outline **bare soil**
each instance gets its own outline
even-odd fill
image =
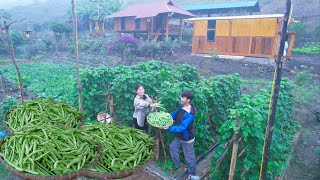
[[[295,119],[302,125],[298,133],[298,136],[294,145],[294,150],[292,156],[293,156],[289,164],[289,166],[285,172],[284,179],[287,180],[320,180],[320,152],[316,152],[320,150],[320,123],[315,115],[308,110],[303,107],[296,107],[294,114]]]

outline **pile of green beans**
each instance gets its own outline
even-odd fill
[[[120,127],[111,125],[107,125],[102,123],[86,125],[84,129],[86,133],[87,132],[102,145],[102,152],[101,160],[95,164],[93,168],[89,169],[90,171],[99,172],[116,172],[125,170],[129,170],[139,166],[151,159],[154,153],[154,140],[142,131],[135,129],[124,127]]]
[[[36,175],[47,176],[60,175],[68,173],[72,173],[80,170],[85,166],[94,162],[98,155],[97,148],[97,143],[93,141],[91,137],[82,131],[74,129],[64,129],[52,126],[30,128],[23,132],[19,132],[14,135],[6,138],[5,143],[1,146],[0,155],[7,164],[19,171]]]
[[[172,125],[173,121],[173,120],[170,114],[165,112],[153,112],[155,113],[150,113],[147,118],[148,123],[153,126],[156,127],[167,127],[171,125]]]
[[[5,122],[13,132],[17,132],[22,130],[30,126],[40,126],[44,124],[49,125],[55,125],[67,127],[76,127],[80,124],[81,120],[81,115],[79,111],[75,108],[67,104],[55,101],[50,100],[38,99],[28,101],[24,104],[13,109],[8,112]]]

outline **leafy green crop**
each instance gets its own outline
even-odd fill
[[[179,106],[181,92],[185,90],[192,90],[195,96],[193,103],[197,107],[197,112],[195,121],[196,133],[196,139],[200,140],[195,142],[195,149],[198,154],[213,144],[213,137],[218,135],[217,130],[227,119],[228,113],[228,109],[233,106],[239,96],[240,90],[240,79],[239,75],[219,76],[207,79],[200,76],[198,69],[189,65],[183,65],[175,67],[171,64],[155,61],[151,61],[133,66],[119,66],[115,68],[101,67],[94,69],[87,69],[82,71],[81,76],[83,89],[84,113],[87,122],[94,119],[97,113],[105,110],[105,104],[106,98],[100,95],[105,93],[105,85],[111,84],[111,92],[113,93],[116,112],[116,120],[123,121],[125,125],[132,125],[132,117],[134,109],[133,102],[135,95],[135,90],[134,88],[136,84],[143,84],[148,95],[155,100],[157,99],[162,102],[163,107],[170,113]],[[167,146],[174,136],[166,132],[164,134]]]
[[[29,90],[35,93],[40,97],[43,97],[49,99],[54,99],[70,104],[76,105],[77,90],[75,85],[76,81],[75,73],[75,69],[73,66],[60,64],[50,63],[38,63],[36,64],[23,64],[19,65],[21,76],[23,86]],[[17,80],[16,72],[13,66],[9,66],[0,69],[0,73],[10,81],[16,84]]]
[[[240,130],[240,134],[242,138],[242,142],[240,144],[238,154],[245,148],[246,149],[242,156],[237,159],[235,178],[240,180],[240,175],[246,170],[245,177],[247,179],[258,179],[259,175],[260,165],[266,124],[268,117],[268,108],[270,96],[270,88],[267,90],[263,89],[259,92],[256,92],[251,95],[247,94],[242,95],[240,99],[233,108],[230,108],[230,113],[227,121],[223,124],[219,130],[221,137],[220,146],[216,149],[216,153],[213,157],[212,162],[212,167],[217,166],[216,161],[221,157],[225,150],[224,145],[233,135],[237,129],[236,118],[236,112],[238,112],[239,120],[242,124]],[[271,147],[268,169],[268,179],[273,179],[283,173],[283,170],[289,165],[285,162],[289,157],[292,150],[292,139],[299,125],[292,117],[293,107],[292,84],[286,79],[282,81],[281,90],[279,97],[277,109],[276,120],[274,126],[273,137]],[[215,179],[219,179],[228,176],[230,163],[231,153],[232,150],[229,149],[228,153],[217,172],[211,176]]]

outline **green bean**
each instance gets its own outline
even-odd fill
[[[173,122],[173,120],[170,114],[165,112],[153,112],[155,113],[150,113],[147,118],[148,123],[152,126],[157,127],[166,127],[170,126]]]
[[[37,175],[60,175],[66,173],[72,173],[81,169],[95,160],[98,154],[97,149],[98,145],[87,133],[84,137],[84,133],[77,129],[65,129],[54,126],[41,126],[27,129],[22,133],[15,134],[14,136],[7,137],[4,144],[0,147],[0,155],[6,163],[16,169],[16,170]],[[23,142],[21,143],[14,143],[16,142]]]
[[[131,169],[141,165],[152,157],[154,152],[154,140],[140,130],[130,128],[113,126],[114,125],[107,125],[103,123],[98,123],[85,126],[84,131],[91,135],[97,139],[95,140],[102,145],[102,154],[101,161],[92,167],[89,171],[102,172],[113,172],[123,170]],[[143,150],[148,150],[148,153],[143,157]]]
[[[40,126],[45,124],[69,127],[73,128],[79,126],[81,119],[81,115],[76,108],[66,104],[59,102],[50,100],[38,99],[28,101],[24,104],[13,109],[8,112],[6,117],[5,122],[13,132],[18,132],[33,126]]]

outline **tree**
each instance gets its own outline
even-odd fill
[[[67,35],[71,33],[72,29],[73,28],[69,25],[67,25],[60,23],[55,22],[50,24],[49,23],[49,28],[52,32],[53,31],[56,42],[56,52],[58,55],[59,49],[59,47],[58,49],[60,42],[61,38],[62,40],[62,36],[63,34]]]
[[[314,33],[314,36],[315,38],[320,40],[320,25],[318,25],[315,29],[313,35]]]
[[[95,20],[104,21],[107,26],[111,24],[111,20],[105,17],[115,12],[121,10],[124,5],[123,1],[121,0],[79,0],[77,3],[77,18],[79,23],[79,27],[81,27],[81,29],[87,29],[90,20]],[[71,15],[71,12],[68,12],[69,15]]]
[[[11,20],[11,15],[4,9],[0,9],[0,19],[2,19],[1,23],[3,20]]]
[[[33,29],[32,27],[33,31],[34,31],[38,33],[40,32],[42,28],[41,24],[36,23],[34,24],[33,25]]]
[[[288,27],[289,31],[292,31],[296,33],[296,40],[299,42],[303,41],[304,38],[306,38],[306,34],[307,36],[305,25],[299,22],[297,23],[295,23],[289,26]]]

